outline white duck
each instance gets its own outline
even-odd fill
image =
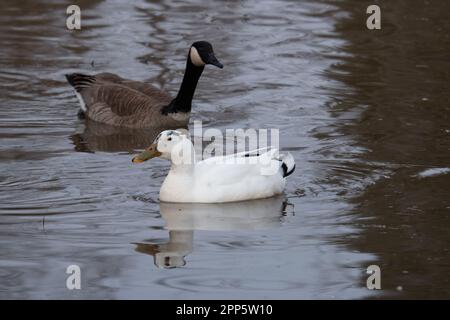
[[[160,190],[160,200],[164,202],[205,203],[221,203],[266,198],[281,194],[285,188],[286,177],[294,171],[295,165],[293,157],[288,153],[284,155],[278,155],[278,149],[262,149],[225,156],[212,157],[202,161],[195,161],[195,153],[193,144],[187,136],[179,131],[167,130],[160,133],[151,146],[133,159],[133,163],[140,163],[155,157],[159,157],[171,160],[172,166]]]

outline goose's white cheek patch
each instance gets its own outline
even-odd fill
[[[192,62],[195,66],[203,66],[206,64],[201,58],[196,48],[195,47],[191,47],[190,54],[190,58]]]

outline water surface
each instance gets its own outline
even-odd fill
[[[68,31],[65,27],[65,9],[70,2],[5,1],[0,12],[0,164],[0,298],[70,299],[119,298],[319,298],[342,299],[361,298],[450,298],[449,218],[450,210],[450,127],[449,123],[450,38],[449,3],[442,1],[379,1],[382,11],[382,30],[368,31],[365,26],[366,1],[137,1],[130,4],[119,1],[79,1],[82,12],[82,31]],[[63,74],[75,71],[89,73],[108,71],[133,79],[149,81],[175,95],[180,82],[189,45],[200,38],[212,42],[224,70],[207,67],[197,89],[191,121],[202,120],[205,128],[280,128],[280,146],[294,155],[298,169],[289,179],[284,197],[246,203],[222,205],[160,205],[157,192],[168,170],[168,163],[158,159],[141,166],[133,166],[130,160],[135,150],[152,140],[151,133],[146,136],[110,128],[76,119],[78,103]],[[366,268],[375,263],[382,269],[382,291],[371,291],[366,288]],[[82,290],[67,291],[65,269],[75,263],[82,269]]]

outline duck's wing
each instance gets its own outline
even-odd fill
[[[196,168],[197,173],[206,183],[215,184],[229,184],[238,183],[248,178],[263,176],[269,176],[279,174],[283,177],[290,175],[295,170],[295,163],[293,158],[290,153],[284,154],[279,154],[277,148],[272,148],[265,152],[258,151],[258,149],[251,152],[235,154],[230,156],[209,158],[197,163]],[[262,148],[263,151],[269,148]]]
[[[278,150],[274,149],[264,152],[258,151],[259,149],[248,152],[244,152],[226,156],[214,157],[206,159],[197,163],[196,166],[196,170],[198,174],[208,180],[220,181],[221,184],[242,180],[245,176],[261,175],[263,171],[264,166],[269,166],[273,160],[278,162],[276,155]],[[266,148],[262,148],[261,150],[268,149]]]
[[[208,158],[200,162],[208,163],[206,164],[220,163],[230,159],[238,158],[257,157],[261,156],[266,153],[270,150],[277,150],[270,147],[264,147],[262,148],[256,149],[254,150],[241,152],[229,155],[221,156],[219,156]]]

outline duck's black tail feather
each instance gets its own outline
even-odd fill
[[[70,85],[74,87],[77,92],[80,92],[85,88],[92,86],[95,82],[96,80],[94,76],[86,75],[78,73],[74,73],[70,74],[66,74],[65,76]]]
[[[292,155],[289,152],[285,154],[281,154],[280,157],[281,163],[282,161],[281,167],[283,171],[283,177],[286,177],[292,174],[295,170],[295,161]]]

